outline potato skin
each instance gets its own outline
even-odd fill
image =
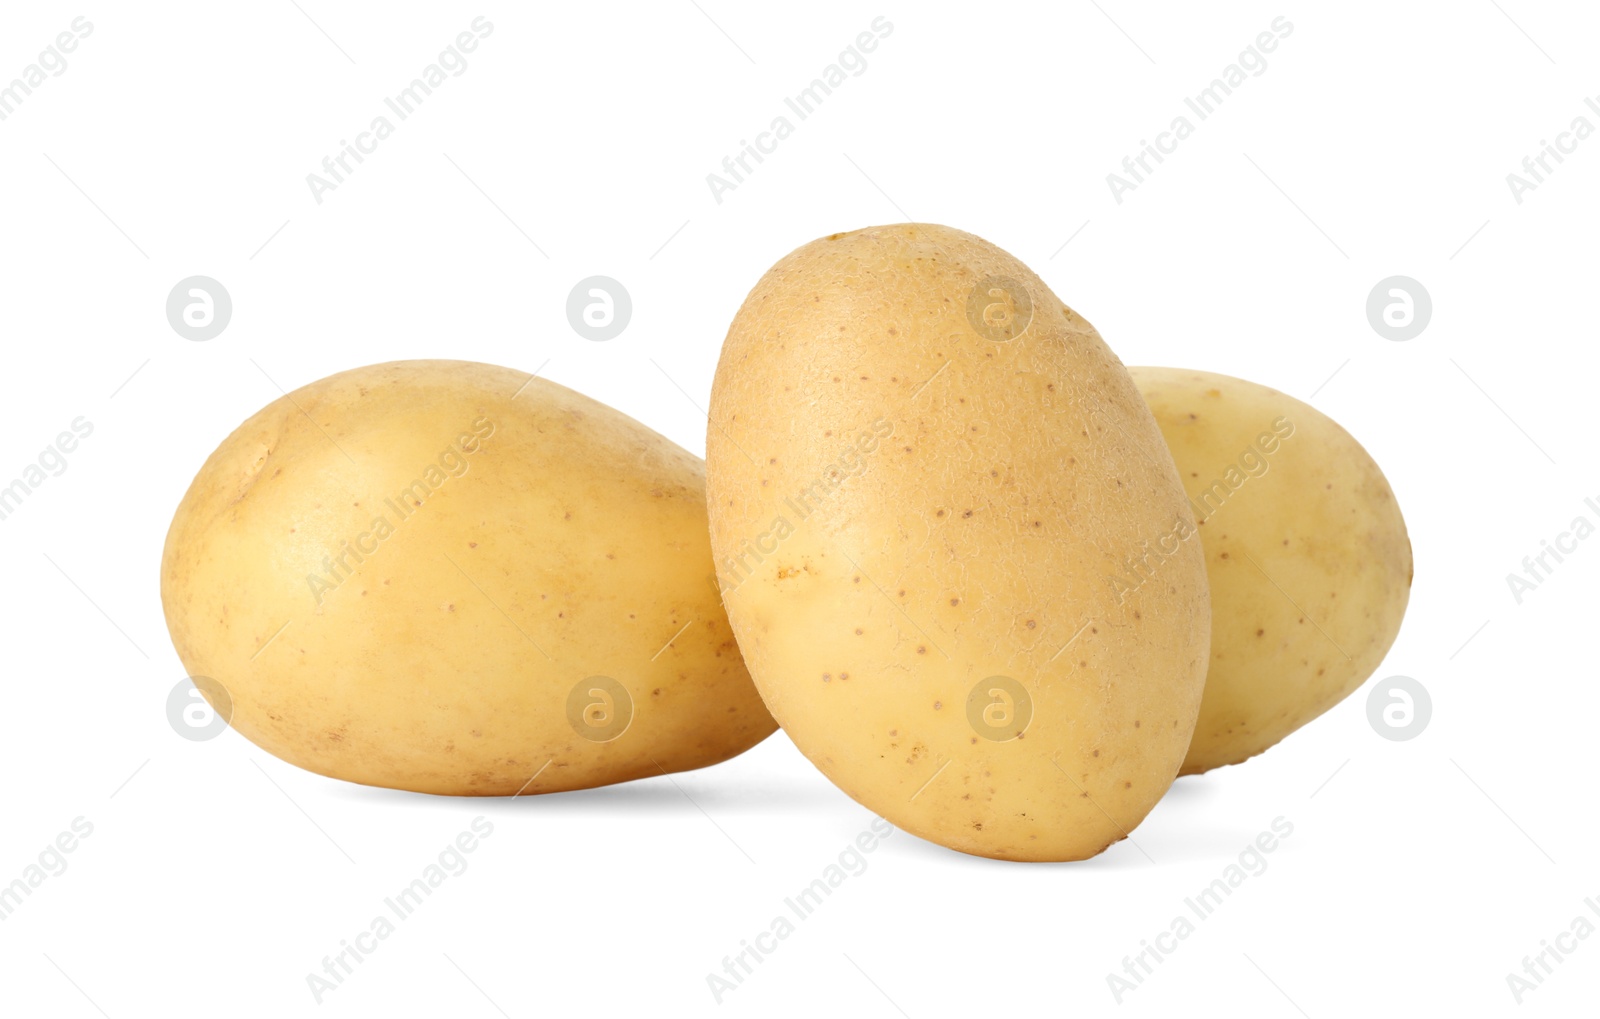
[[[1210,628],[1203,562],[1195,543],[1178,543],[1139,590],[1119,595],[1112,582],[1146,543],[1193,523],[1171,459],[1127,372],[1092,328],[1015,258],[978,237],[945,227],[903,223],[824,237],[785,256],[756,284],[732,323],[716,374],[708,430],[708,489],[713,549],[729,615],[747,664],[769,708],[801,751],[846,793],[907,831],[965,853],[1014,860],[1072,860],[1095,855],[1138,824],[1173,781],[1189,742],[1201,694]],[[1031,721],[1001,742],[969,722],[968,701],[988,706],[997,675],[1014,681],[1032,706]],[[978,331],[968,313],[969,294],[983,309],[1000,277],[1031,300],[1031,318],[1019,335]],[[998,723],[1021,722],[1001,706]]]
[[[381,364],[335,374],[278,399],[243,423],[206,461],[175,514],[161,564],[162,599],[172,640],[187,670],[219,682],[232,698],[232,727],[271,754],[319,774],[370,785],[444,794],[503,795],[577,789],[713,764],[746,750],[776,729],[746,673],[717,597],[706,530],[703,463],[641,423],[577,393],[513,369],[438,359]],[[607,742],[591,741],[569,719],[569,692],[593,675],[615,679],[631,700],[631,723]]]
[[[1178,466],[1198,522],[1210,580],[1213,610],[1211,659],[1199,721],[1182,773],[1193,774],[1246,760],[1272,746],[1346,697],[1374,673],[1397,636],[1409,597],[1413,566],[1406,526],[1391,486],[1365,449],[1339,425],[1309,405],[1270,388],[1224,375],[1183,369],[1135,367],[1129,370],[1150,406]]]

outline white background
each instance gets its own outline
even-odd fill
[[[1597,708],[1593,646],[1600,540],[1589,540],[1519,606],[1505,579],[1600,497],[1593,442],[1595,239],[1600,138],[1588,140],[1519,205],[1505,179],[1600,96],[1599,11],[1574,3],[1136,5],[1130,2],[740,5],[729,2],[429,5],[269,0],[246,5],[8,4],[0,20],[0,81],[17,74],[81,13],[95,30],[0,126],[0,315],[5,387],[0,479],[8,483],[80,414],[95,431],[0,529],[6,680],[0,723],[0,884],[9,883],[80,815],[94,832],[0,928],[0,1010],[13,1015],[816,1015],[1124,1015],[1575,1014],[1600,992],[1600,936],[1585,941],[1518,1010],[1505,978],[1600,898],[1600,838],[1592,798]],[[1243,376],[1310,401],[1356,434],[1386,471],[1406,514],[1417,565],[1409,615],[1380,676],[1410,675],[1432,692],[1433,723],[1413,742],[1382,740],[1367,722],[1365,689],[1259,760],[1179,783],[1133,836],[1087,864],[1018,865],[964,857],[898,832],[719,1007],[705,981],[872,821],[779,736],[725,765],[665,780],[512,801],[461,801],[355,787],[293,769],[233,734],[192,744],[168,726],[165,698],[184,672],[165,635],[158,594],[158,558],[171,514],[203,458],[239,421],[286,390],[348,367],[402,358],[455,356],[533,370],[620,408],[698,453],[719,341],[749,286],[779,256],[818,235],[907,218],[955,224],[1027,261],[1132,364],[1180,365]],[[480,814],[495,828],[448,884],[318,1007],[305,981]],[[320,205],[305,180],[480,14],[495,26],[468,63]],[[867,63],[720,205],[704,180],[881,14],[895,27]],[[1119,1006],[1105,981],[1279,816],[1294,826],[1263,874],[1248,881]],[[1105,180],[1281,14],[1294,33],[1145,183],[1116,203]],[[233,322],[212,342],[182,340],[163,315],[168,290],[191,274],[214,276],[232,292]],[[633,323],[609,344],[580,340],[563,311],[576,280],[615,276],[633,295]],[[1366,322],[1367,292],[1394,273],[1417,278],[1433,296],[1432,324],[1411,342],[1385,341]]]

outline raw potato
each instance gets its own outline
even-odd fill
[[[641,424],[575,392],[511,369],[459,361],[408,361],[359,368],[322,379],[272,403],[240,426],[207,460],[176,512],[162,562],[162,596],[171,636],[186,669],[225,688],[234,729],[276,756],[320,774],[366,784],[442,794],[503,795],[576,789],[713,764],[746,750],[776,729],[746,673],[717,597],[707,535],[703,462]],[[195,684],[223,711],[211,683]]]
[[[941,226],[905,224],[839,234],[809,243],[782,259],[756,284],[732,324],[715,378],[708,431],[708,481],[713,549],[733,629],[764,701],[802,752],[850,796],[909,832],[966,853],[1016,860],[1065,860],[1092,857],[1137,825],[1172,783],[1188,746],[1201,697],[1210,626],[1203,559],[1196,543],[1178,543],[1138,590],[1119,592],[1113,581],[1145,547],[1194,525],[1175,468],[1130,377],[1096,332],[1014,257],[975,236]]]
[[[1187,775],[1243,761],[1271,747],[1357,689],[1379,665],[1398,633],[1412,581],[1412,555],[1401,511],[1382,472],[1358,442],[1332,420],[1306,404],[1267,387],[1228,376],[1180,369],[1135,367],[1130,370],[1155,415],[1190,496],[1206,557],[1212,597],[1211,659],[1199,723],[1182,772]]]

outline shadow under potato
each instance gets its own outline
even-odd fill
[[[1175,780],[1164,796],[1164,800],[1178,802],[1189,803],[1211,798],[1217,793],[1217,786],[1215,782],[1208,782],[1203,775],[1184,775]]]
[[[733,814],[750,814],[835,811],[850,800],[820,778],[764,784],[697,777],[691,772],[641,779],[594,788],[510,797],[462,797],[426,794],[335,781],[334,795],[353,801],[376,803],[404,800],[411,807],[421,804],[457,811],[464,802],[485,813],[499,813],[513,810],[558,815],[582,815],[593,814],[626,815],[655,814],[671,816],[701,813],[702,808]]]
[[[943,861],[947,865],[993,869],[1014,869],[1020,871],[1031,868],[1074,869],[1087,873],[1147,869],[1153,866],[1134,844],[1125,839],[1112,845],[1096,856],[1080,861],[1022,861],[985,857],[959,852],[897,829],[894,838],[886,843],[881,853],[887,857],[898,855],[923,858],[931,862]]]

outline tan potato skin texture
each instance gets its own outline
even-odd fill
[[[1136,826],[1173,781],[1192,733],[1202,689],[1210,625],[1201,551],[1187,545],[1138,593],[1119,605],[1108,580],[1140,542],[1168,532],[1189,513],[1172,461],[1127,372],[1088,323],[1065,306],[1018,260],[978,237],[942,226],[901,224],[820,238],[783,258],[756,284],[732,324],[715,378],[708,431],[708,486],[713,547],[731,622],[762,697],[799,749],[846,793],[907,831],[965,853],[1014,860],[1071,860],[1094,856]],[[1034,304],[1032,323],[1015,339],[994,342],[969,327],[964,304],[979,279],[993,275],[1021,280]],[[967,719],[966,699],[978,682],[997,674],[1017,679],[1033,700],[1032,723],[1014,740],[980,739]],[[824,485],[804,519],[785,501],[804,491],[879,419],[893,429],[835,489]],[[782,514],[794,531],[767,548],[748,576],[732,562]]]
[[[1194,505],[1210,580],[1213,612],[1211,659],[1199,721],[1182,773],[1193,774],[1245,760],[1269,748],[1355,691],[1377,668],[1396,638],[1408,601],[1413,565],[1405,524],[1393,492],[1377,464],[1343,428],[1311,406],[1267,387],[1224,375],[1180,369],[1135,367],[1129,370],[1156,417]],[[1281,417],[1294,428],[1265,459],[1266,471],[1219,496],[1201,497],[1245,453]]]
[[[775,729],[743,666],[718,599],[707,540],[702,461],[627,416],[570,390],[512,369],[460,361],[407,361],[360,368],[323,379],[274,402],[242,424],[207,460],[175,514],[162,559],[162,598],[173,642],[189,674],[212,677],[230,691],[233,728],[270,753],[319,774],[370,785],[444,794],[505,795],[576,789],[709,765],[747,750]],[[580,679],[609,675],[628,689],[634,709],[630,726],[610,743],[581,738],[567,719],[567,694]],[[387,504],[483,417],[494,425],[459,476],[448,476],[404,520]],[[384,513],[394,528],[343,583],[315,598],[307,574],[327,575],[322,561],[364,532]]]

